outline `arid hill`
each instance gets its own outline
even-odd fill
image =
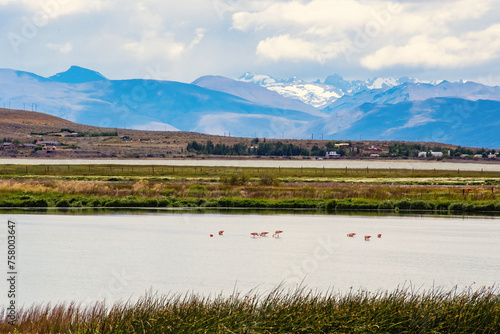
[[[156,158],[193,157],[193,153],[186,151],[187,144],[195,140],[200,143],[205,143],[210,140],[215,144],[220,144],[232,145],[243,142],[250,147],[253,138],[244,138],[209,135],[191,132],[169,131],[146,131],[125,129],[103,128],[79,124],[39,112],[5,109],[0,108],[0,138],[21,143],[34,143],[41,140],[50,141],[57,141],[61,143],[60,149],[50,153],[50,156],[67,157],[140,158]],[[327,141],[317,140],[273,139],[264,139],[269,142],[280,141],[287,144],[292,144],[310,149],[315,145],[324,148]],[[30,150],[0,150],[0,156],[41,157],[46,158],[49,154]],[[389,145],[394,142],[386,141],[352,141],[352,146],[365,148],[375,146],[387,153]],[[457,146],[435,143],[420,143],[429,147],[438,146],[448,149],[455,149]],[[111,132],[116,135],[99,135]],[[74,136],[70,133],[79,133]],[[264,138],[260,138],[261,143]]]

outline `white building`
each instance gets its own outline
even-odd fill
[[[427,156],[427,152],[419,152],[418,154],[418,158],[426,158]]]
[[[441,152],[434,152],[431,150],[430,152],[431,156],[436,157],[443,157],[443,153]]]
[[[326,152],[326,158],[339,158],[342,156],[335,151],[329,151],[331,152]]]

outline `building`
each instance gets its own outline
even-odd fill
[[[37,146],[34,144],[24,143],[26,144],[19,144],[18,147],[20,149],[33,149]]]
[[[56,147],[60,145],[59,142],[55,141],[37,141],[37,145],[48,146],[56,146]]]
[[[418,154],[418,158],[426,158],[427,156],[427,152],[419,152]]]
[[[333,146],[341,148],[342,147],[348,147],[351,145],[348,143],[340,143],[336,144]]]
[[[365,151],[369,151],[380,152],[382,151],[382,149],[375,147],[373,145],[369,148],[365,148]]]
[[[4,142],[3,144],[2,142],[2,148],[5,149],[14,149],[17,147],[12,143],[8,142]]]
[[[379,157],[381,155],[377,154],[370,154],[370,157],[375,158],[375,157]]]
[[[435,152],[431,150],[430,152],[431,156],[436,157],[443,157],[443,153],[441,152]]]
[[[55,146],[49,145],[47,145],[43,147],[42,150],[47,151],[55,151],[59,149]]]
[[[489,153],[491,154],[488,154],[488,158],[496,158],[497,156],[497,155],[493,153]]]
[[[335,151],[329,151],[331,152],[326,152],[326,158],[339,158],[342,156]]]
[[[474,158],[483,158],[483,155],[481,154],[476,154],[475,153]]]

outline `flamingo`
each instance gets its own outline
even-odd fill
[[[260,236],[261,235],[257,232],[253,232],[249,234],[252,235],[255,239],[256,236]]]
[[[370,235],[366,235],[364,236],[365,240],[365,241],[369,241],[371,237]]]
[[[276,230],[274,234],[273,233],[273,237],[275,237],[279,238],[279,234],[283,233],[283,231],[281,230]]]
[[[268,236],[266,235],[270,233],[266,231],[265,232],[261,232],[260,235],[261,236]]]
[[[382,234],[378,233],[380,234],[377,234],[377,237],[380,238],[382,237]]]
[[[223,235],[224,231],[225,230],[222,230],[218,231],[219,236],[220,235]]]
[[[353,237],[357,234],[355,233],[348,233],[347,236],[349,237]]]

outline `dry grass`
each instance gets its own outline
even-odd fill
[[[288,292],[278,288],[267,295],[250,294],[242,296],[238,294],[227,297],[220,296],[209,298],[197,295],[173,296],[148,295],[135,303],[114,305],[109,309],[101,302],[85,309],[73,303],[41,306],[35,306],[19,311],[15,328],[7,324],[5,314],[0,323],[0,332],[29,333],[311,333],[497,333],[500,326],[500,300],[495,289],[486,287],[475,291],[467,290],[460,292],[455,290],[445,293],[441,291],[415,292],[408,289],[398,289],[393,292],[380,292],[354,291],[344,295],[321,294],[303,289]]]
[[[407,199],[420,200],[451,200],[488,201],[497,199],[500,194],[500,189],[489,186],[473,186],[461,187],[455,186],[360,184],[352,184],[329,182],[314,183],[306,182],[282,183],[278,186],[261,186],[259,181],[248,182],[243,185],[230,185],[219,182],[213,182],[194,180],[163,181],[145,180],[112,182],[108,181],[89,181],[45,179],[0,179],[0,194],[18,193],[53,194],[93,196],[106,196],[123,197],[127,196],[158,197],[206,198],[236,197],[252,199],[293,199],[297,198],[330,200],[331,199],[344,199],[393,200]]]

